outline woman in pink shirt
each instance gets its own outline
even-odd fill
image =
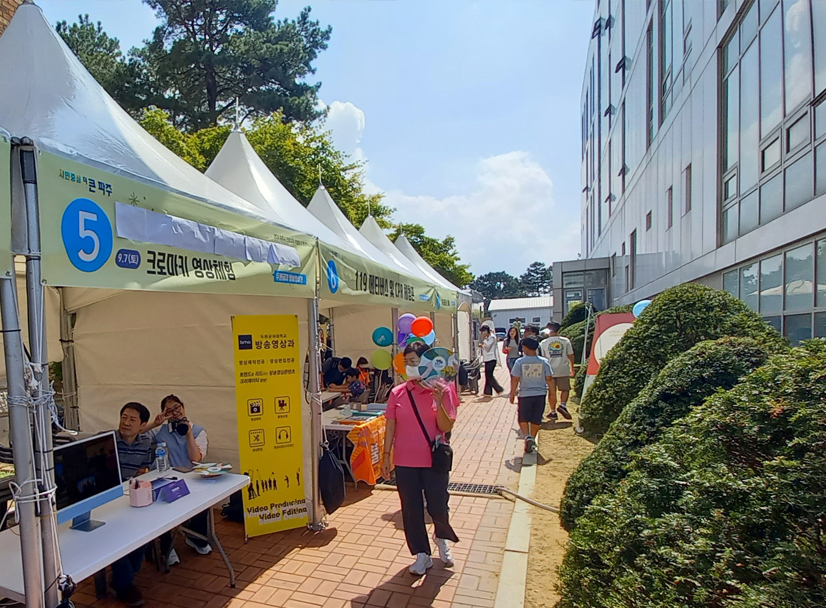
[[[459,541],[449,522],[448,492],[449,472],[439,473],[432,469],[431,442],[438,436],[442,442],[447,442],[445,435],[452,429],[456,416],[458,396],[454,385],[428,387],[422,383],[418,369],[421,356],[430,347],[418,342],[407,346],[404,351],[408,381],[395,387],[389,396],[386,413],[386,431],[382,470],[383,477],[388,480],[394,465],[398,491],[400,497],[404,530],[408,546],[417,561],[408,568],[412,574],[422,575],[432,566],[431,547],[427,534],[424,512],[424,497],[427,503],[427,510],[434,523],[434,539],[445,567],[453,567],[454,561],[447,543]],[[426,439],[414,411],[415,407],[428,433]],[[393,463],[389,454],[395,444]]]

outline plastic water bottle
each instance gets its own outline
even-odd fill
[[[155,451],[156,459],[156,468],[159,474],[163,475],[169,471],[170,467],[167,446],[165,442],[158,443]]]

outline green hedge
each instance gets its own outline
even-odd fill
[[[560,507],[562,525],[569,530],[573,529],[576,521],[597,496],[615,491],[616,485],[625,477],[633,455],[645,446],[658,440],[664,430],[719,389],[729,390],[739,379],[765,363],[771,353],[766,347],[751,339],[726,337],[715,341],[704,341],[672,359],[665,367],[622,412],[589,456],[583,460],[568,480]]]
[[[563,319],[561,323],[561,330],[575,324],[585,321],[588,315],[588,309],[585,302],[580,302],[570,307],[568,312]]]
[[[585,327],[587,322],[590,326],[589,337],[588,335],[589,349],[593,336],[593,332],[595,320],[593,319],[589,322],[584,320],[560,330],[559,335],[568,338],[571,342],[574,352],[575,362],[578,363],[582,361],[582,353],[585,337]]]
[[[576,523],[560,573],[560,608],[690,608],[814,608],[826,605],[826,342],[813,341],[775,357],[728,392],[716,394],[668,429],[659,442],[642,449],[626,478],[613,493],[602,494]]]
[[[584,384],[587,375],[588,359],[586,359],[585,363],[579,366],[575,373],[573,391],[578,403],[581,401]]]
[[[725,292],[697,284],[683,284],[667,290],[654,299],[620,341],[602,360],[599,373],[584,398],[580,412],[580,422],[588,435],[597,436],[604,434],[619,414],[666,364],[671,357],[687,350],[699,342],[727,336],[751,337],[779,345],[784,343],[779,334],[743,303]]]

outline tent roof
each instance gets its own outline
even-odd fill
[[[234,130],[230,134],[217,156],[206,171],[206,176],[253,204],[265,214],[273,217],[280,222],[317,237],[326,243],[354,252],[353,247],[338,236],[306,209],[280,182],[255,151],[244,134]]]
[[[441,287],[457,291],[459,291],[459,289],[443,277],[430,266],[418,253],[406,237],[402,234],[395,240],[395,245],[402,254]]]
[[[399,272],[409,275],[410,271],[387,256],[363,236],[359,232],[352,224],[333,200],[324,186],[320,185],[307,208],[310,212],[343,240],[348,243],[351,249],[355,249],[359,254],[371,259]]]
[[[32,138],[40,149],[95,167],[265,222],[293,228],[209,179],[165,147],[142,128],[109,96],[66,45],[36,5],[25,3],[20,6],[0,39],[0,123],[14,136]]]
[[[429,282],[433,282],[433,278],[424,273],[402,254],[393,244],[372,216],[368,216],[359,230],[360,234],[394,262],[405,269],[407,273]]]

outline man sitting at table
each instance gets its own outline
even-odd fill
[[[345,374],[352,366],[352,360],[347,357],[339,359],[334,358],[325,363],[324,368],[324,382],[327,389],[331,391],[343,392],[347,390],[347,386],[345,383]]]
[[[161,402],[161,412],[147,427],[147,433],[157,443],[166,443],[170,466],[191,469],[194,462],[201,462],[206,455],[208,444],[207,434],[204,428],[192,423],[187,419],[184,404],[176,395],[167,395]],[[185,527],[203,536],[207,535],[209,508],[192,518]],[[208,555],[212,549],[208,541],[187,536],[186,543],[202,555]],[[165,555],[172,541],[171,534],[167,533],[161,537],[162,549]],[[169,550],[168,565],[173,566],[181,561],[174,549]]]
[[[124,481],[148,471],[153,462],[154,443],[143,431],[150,418],[150,412],[142,403],[128,402],[121,408],[119,426],[116,432],[116,440],[121,476]],[[140,571],[145,553],[145,547],[141,547],[126,556],[112,563],[112,586],[118,599],[131,607],[145,604],[140,591],[134,586],[135,573]]]

